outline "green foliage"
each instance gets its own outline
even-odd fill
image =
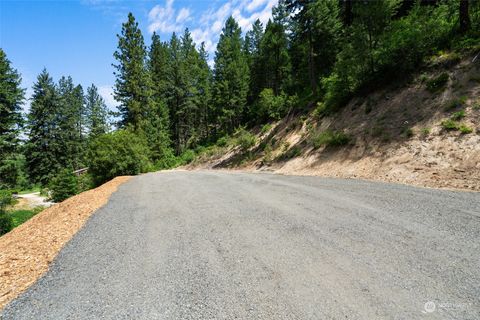
[[[446,130],[451,131],[455,130],[459,130],[460,127],[458,123],[455,121],[451,119],[448,119],[441,122],[441,126]]]
[[[421,131],[421,133],[425,136],[429,135],[431,131],[431,129],[429,128],[423,128]]]
[[[109,115],[107,107],[104,100],[100,95],[96,86],[93,84],[87,89],[87,93],[85,99],[86,128],[90,139],[106,133],[109,131]]]
[[[451,117],[452,119],[457,121],[463,119],[465,116],[465,112],[464,110],[460,110],[460,111],[453,113]]]
[[[275,95],[273,89],[263,89],[259,96],[257,112],[259,117],[263,119],[270,119],[277,120],[284,116],[288,110],[289,107],[288,100],[285,94]]]
[[[468,134],[473,132],[473,129],[463,124],[461,124],[459,128],[459,131],[463,134]]]
[[[78,190],[78,184],[76,176],[73,173],[71,169],[63,169],[53,178],[50,184],[51,198],[54,202],[61,202],[70,197],[76,194]]]
[[[427,81],[426,86],[427,90],[433,93],[436,92],[445,87],[449,79],[449,77],[448,73],[444,72],[439,75]]]
[[[0,189],[4,188],[9,189],[14,188],[23,189],[28,187],[28,181],[26,171],[26,162],[24,154],[15,153],[11,153],[0,160]]]
[[[27,210],[17,210],[9,212],[8,213],[12,221],[12,229],[17,227],[33,217],[34,216],[42,211],[44,208],[40,206],[33,209]]]
[[[180,156],[181,165],[182,164],[188,164],[192,162],[196,157],[196,154],[194,150],[188,149],[189,150],[185,150]]]
[[[89,171],[93,178],[96,185],[103,183],[117,176],[126,175],[134,175],[148,171],[152,166],[149,157],[149,149],[146,141],[139,136],[128,130],[119,130],[114,132],[102,135],[93,140],[89,147],[88,154],[88,163]]]
[[[235,132],[234,137],[236,139],[236,143],[240,146],[243,151],[246,151],[255,145],[257,141],[256,136],[249,132],[243,128],[241,128]]]
[[[93,179],[93,178],[90,173],[87,172],[82,174],[77,177],[77,193],[80,193],[91,189],[95,187],[95,185]]]
[[[214,60],[215,64],[213,84],[213,101],[216,108],[217,117],[220,126],[223,132],[231,132],[241,124],[242,116],[244,114],[249,84],[248,62],[242,48],[241,30],[238,24],[233,17],[229,17],[226,22],[221,34],[217,47]]]
[[[114,95],[116,100],[120,102],[119,110],[121,117],[119,124],[124,128],[130,126],[135,130],[141,129],[146,115],[152,102],[151,98],[150,83],[149,75],[147,71],[145,63],[146,55],[146,49],[143,36],[133,15],[129,13],[127,22],[122,24],[122,31],[118,38],[118,49],[114,52],[114,56],[118,64],[114,65],[116,77]]]
[[[313,135],[310,139],[311,144],[316,148],[323,146],[342,146],[346,145],[350,142],[351,138],[346,134],[342,132],[334,131],[326,130],[328,131],[321,132]]]
[[[220,147],[225,147],[229,145],[230,141],[230,137],[228,135],[220,137],[217,141],[216,144],[216,145]]]
[[[11,66],[10,62],[7,58],[5,52],[0,47],[0,162],[2,162],[7,156],[16,151],[20,130],[23,124],[23,119],[21,113],[21,107],[23,103],[25,90],[20,87],[21,83],[21,78],[17,71]],[[0,173],[0,185],[2,184],[1,180],[3,180]]]
[[[12,229],[13,225],[12,219],[6,211],[6,207],[11,204],[12,204],[13,200],[12,196],[10,191],[5,190],[0,190],[0,235],[2,235],[8,232]]]
[[[266,124],[262,126],[261,130],[261,134],[265,134],[271,130],[272,126],[271,124]]]
[[[37,183],[45,187],[56,173],[61,169],[65,151],[57,137],[62,137],[61,129],[57,121],[59,116],[58,111],[60,108],[60,96],[56,89],[53,81],[48,72],[44,69],[38,77],[36,82],[33,87],[33,93],[30,111],[28,118],[28,141],[25,154],[27,161],[28,172],[33,183]]]

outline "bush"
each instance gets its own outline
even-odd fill
[[[285,94],[275,95],[272,89],[268,88],[261,91],[259,95],[258,105],[258,109],[259,117],[266,120],[270,119],[277,120],[284,116],[286,113],[286,98]]]
[[[224,136],[220,138],[219,138],[216,143],[217,146],[221,147],[225,147],[229,145],[230,138],[228,136]]]
[[[451,119],[448,119],[441,122],[441,126],[446,130],[451,131],[460,129],[459,128],[459,124],[455,121]]]
[[[89,171],[93,178],[94,183],[98,185],[107,181],[117,176],[124,175],[134,175],[149,171],[152,167],[149,157],[149,149],[145,140],[128,130],[119,130],[114,132],[102,135],[91,142],[87,154]]]
[[[342,132],[336,132],[328,130],[313,136],[311,140],[312,145],[313,144],[314,148],[318,148],[325,145],[328,146],[340,146],[347,145],[350,141],[350,137],[344,133]]]
[[[10,216],[6,211],[6,207],[11,204],[12,204],[13,200],[12,196],[10,192],[5,190],[0,190],[0,235],[2,235],[8,232],[13,228],[13,224],[12,220]]]
[[[196,157],[196,153],[193,150],[189,149],[187,150],[185,150],[180,156],[181,164],[188,164],[192,162]]]
[[[445,87],[449,79],[449,75],[445,72],[438,76],[427,81],[426,86],[427,90],[433,93]]]
[[[77,192],[80,193],[91,189],[95,187],[91,174],[87,173],[86,173],[79,175],[77,178]]]
[[[69,169],[63,169],[60,173],[55,176],[50,185],[51,199],[55,202],[61,202],[66,199],[76,194],[78,190],[77,178],[73,172]]]
[[[236,131],[235,135],[237,144],[241,147],[241,149],[245,151],[249,149],[255,145],[256,143],[256,136],[242,128]]]

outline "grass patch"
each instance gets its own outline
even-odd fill
[[[460,125],[459,129],[462,134],[469,134],[473,132],[473,129],[463,124],[461,125]]]
[[[8,213],[12,220],[12,227],[14,228],[22,224],[40,212],[45,208],[42,207],[36,207],[36,208],[29,210],[18,210],[12,211]]]
[[[450,131],[459,130],[460,126],[457,122],[451,119],[448,119],[441,122],[441,125],[445,130]]]
[[[426,82],[426,87],[428,91],[432,93],[436,92],[445,87],[449,79],[449,77],[448,73],[444,72],[439,75],[439,76],[432,78]]]
[[[337,132],[328,130],[323,132],[322,132],[315,135],[311,138],[311,142],[314,147],[314,148],[318,148],[322,146],[341,146],[346,145],[350,142],[351,138],[349,136],[342,132]]]
[[[465,111],[463,110],[456,112],[452,114],[451,119],[456,120],[460,120],[464,118],[465,116]]]
[[[422,135],[427,136],[431,133],[431,129],[429,128],[423,128],[421,131]]]

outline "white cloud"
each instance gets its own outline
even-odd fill
[[[174,7],[174,0],[167,0],[163,6],[158,5],[152,8],[149,13],[149,32],[158,31],[169,34],[174,31],[178,32],[186,27],[186,22],[192,22],[192,29],[191,34],[193,39],[198,45],[202,42],[205,42],[205,47],[210,56],[209,64],[212,65],[214,53],[219,36],[227,18],[232,15],[241,27],[243,32],[250,30],[255,20],[258,19],[264,24],[271,18],[271,10],[278,2],[278,0],[229,0],[220,6],[213,4],[202,12],[199,12],[196,16],[187,8],[181,8],[177,11]]]
[[[116,110],[117,103],[114,98],[113,93],[113,86],[109,85],[103,85],[98,87],[98,91],[99,93],[105,101],[106,104],[109,110]]]
[[[152,8],[148,14],[149,25],[148,28],[149,32],[152,33],[156,31],[163,33],[168,33],[181,31],[184,27],[184,23],[190,19],[191,11],[187,8],[181,8],[178,12],[174,7],[174,0],[167,0],[164,6],[157,5]]]

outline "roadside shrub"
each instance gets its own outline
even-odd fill
[[[10,216],[6,211],[6,206],[10,205],[13,201],[13,200],[12,196],[10,192],[5,190],[0,190],[0,235],[2,235],[8,232],[12,229],[13,225],[13,224],[12,220]]]
[[[238,145],[240,146],[242,150],[246,151],[252,147],[256,144],[256,136],[249,132],[243,128],[240,128],[235,134],[236,140]]]
[[[66,199],[76,194],[78,190],[77,177],[73,173],[71,169],[64,169],[58,173],[53,179],[50,185],[51,199],[55,202],[61,202]]]
[[[427,81],[426,86],[427,90],[433,93],[436,92],[445,87],[449,79],[449,77],[448,73],[444,72],[438,76],[431,79]]]
[[[87,173],[84,173],[77,177],[77,193],[80,193],[91,189],[94,188],[94,183],[91,174]]]
[[[119,130],[114,132],[102,135],[91,142],[87,154],[87,158],[89,171],[93,178],[95,184],[98,185],[107,181],[117,176],[124,175],[134,175],[148,171],[152,166],[149,157],[149,149],[146,141],[140,137],[128,130]]]
[[[181,164],[188,164],[192,162],[196,157],[196,153],[192,150],[190,149],[186,149],[180,156]]]
[[[311,138],[311,142],[314,147],[314,148],[318,148],[322,146],[340,146],[347,145],[350,141],[350,137],[344,133],[342,132],[337,132],[329,130],[325,131],[315,135]]]

